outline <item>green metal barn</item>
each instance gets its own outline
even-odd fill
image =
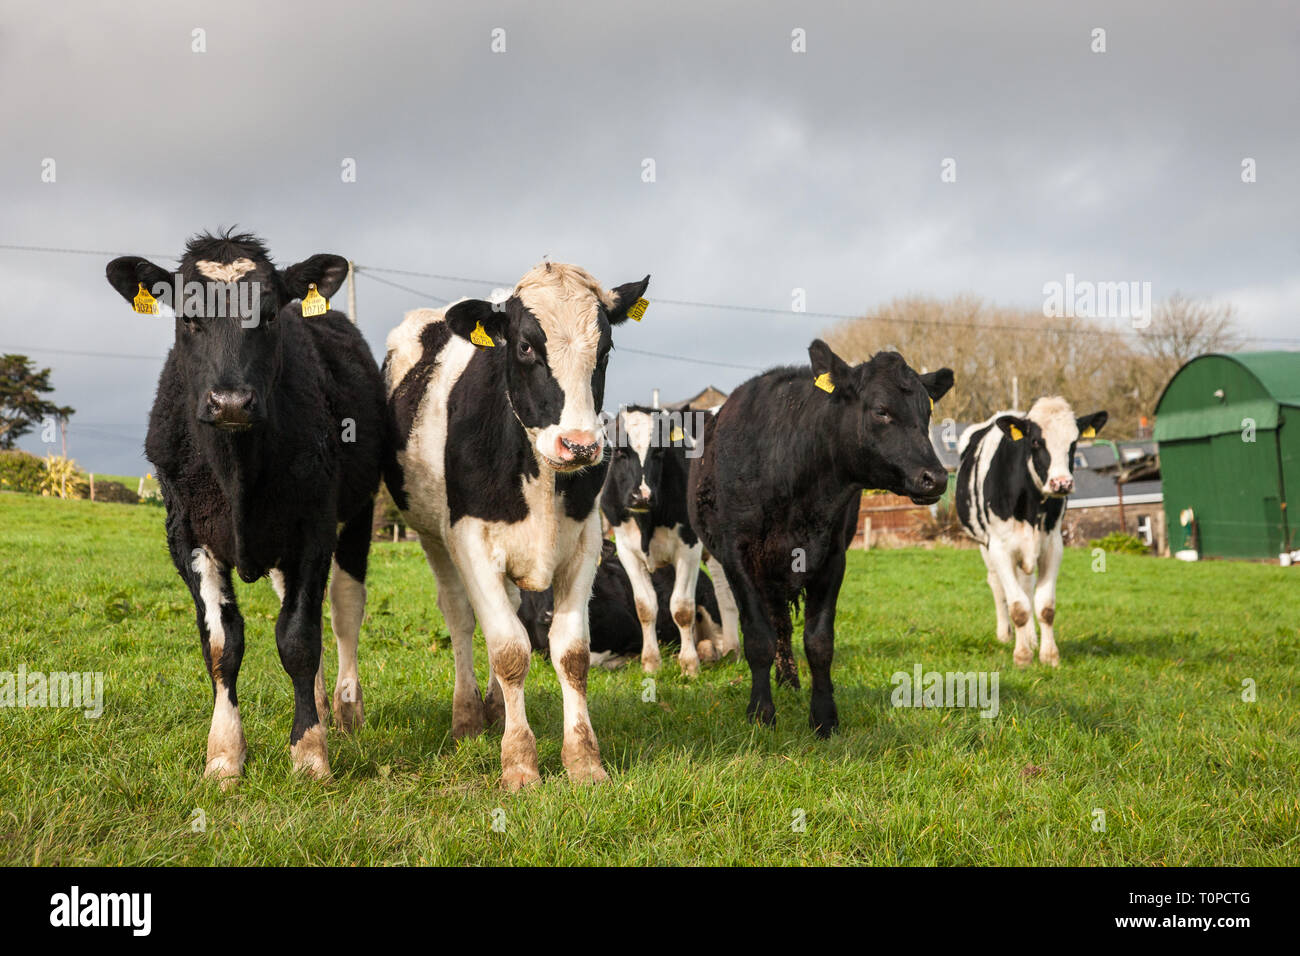
[[[1155,437],[1159,446],[1165,510],[1171,550],[1187,547],[1179,515],[1189,507],[1195,514],[1198,549],[1203,557],[1266,558],[1294,548],[1300,517],[1288,518],[1287,501],[1300,501],[1300,352],[1273,352],[1202,355],[1188,362],[1170,379],[1156,407]]]

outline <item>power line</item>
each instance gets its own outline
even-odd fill
[[[78,350],[27,346],[14,346],[3,349],[4,353],[24,353],[28,352],[58,354],[85,357],[146,360],[153,361],[163,361],[165,356]]]
[[[1104,329],[1073,329],[1058,327],[1043,329],[1025,325],[987,324],[937,319],[894,318],[889,320],[898,324],[923,325],[977,331],[1035,332],[1060,335],[1133,335],[1139,338],[1153,337],[1154,333]],[[660,305],[782,316],[789,315],[835,321],[849,321],[868,317],[864,314],[812,311],[796,311],[782,308],[663,298],[656,297],[653,301]],[[367,273],[371,279],[410,293],[436,300],[440,297],[373,275],[380,273],[433,279],[496,288],[513,288],[514,282],[354,264],[354,271]],[[121,255],[113,251],[0,243],[0,249],[49,253],[106,256]],[[1240,341],[1300,345],[1300,338],[1280,336],[1239,336]],[[671,356],[684,361],[700,361],[677,356]],[[149,254],[155,258],[169,258],[165,255]],[[442,299],[443,304],[452,300]],[[663,353],[658,357],[670,357]]]
[[[743,370],[754,371],[764,371],[762,367],[739,364],[668,354],[634,348],[615,346],[614,351],[631,353],[664,359]]]

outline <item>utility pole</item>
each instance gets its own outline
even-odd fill
[[[354,325],[359,323],[356,312],[356,302],[354,272],[354,263],[349,259],[347,278],[348,291],[347,295],[348,301],[348,310],[349,316]]]
[[[1012,377],[1012,410],[1019,410],[1018,376],[1014,375]]]

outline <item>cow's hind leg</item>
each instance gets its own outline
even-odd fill
[[[999,577],[991,561],[987,547],[981,544],[980,551],[986,565],[987,573],[987,581],[993,596],[995,604],[996,624],[996,636],[998,641],[1002,643],[1010,643],[1014,637],[1014,632],[1011,626],[1008,613],[1006,596]]]
[[[332,629],[336,639],[339,663],[333,698],[333,713],[336,724],[345,732],[352,732],[361,726],[364,720],[363,697],[358,668],[358,653],[359,635],[364,616],[366,597],[366,578],[373,506],[369,503],[348,521],[340,532],[332,566],[329,591]],[[318,670],[320,687],[323,692],[323,674]]]
[[[771,669],[776,653],[776,633],[755,585],[735,563],[728,563],[726,572],[728,580],[733,586],[744,631],[744,653],[751,670],[751,695],[746,711],[748,719],[770,725],[775,725],[775,709],[771,689]]]
[[[452,735],[456,740],[481,734],[485,727],[484,701],[477,684],[474,668],[474,641],[475,615],[459,572],[444,546],[431,537],[422,537],[426,555],[437,582],[437,604],[449,631],[453,648],[455,675],[452,710]]]
[[[244,649],[244,623],[235,601],[229,569],[220,564],[205,547],[194,547],[184,551],[188,541],[174,552],[194,596],[203,653],[214,693],[214,707],[207,744],[207,755],[204,776],[217,780],[224,790],[234,786],[241,776],[246,756],[246,743],[238,707],[237,681]]]
[[[327,780],[330,775],[324,715],[320,711],[316,697],[316,676],[320,667],[321,645],[321,611],[331,557],[328,553],[303,555],[291,568],[284,569],[285,596],[276,625],[277,647],[282,664],[292,683],[294,692],[294,716],[290,736],[291,754],[294,768],[316,779]]]

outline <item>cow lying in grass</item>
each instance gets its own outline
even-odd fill
[[[290,739],[293,766],[316,778],[329,777],[325,724],[328,713],[321,654],[321,607],[330,574],[331,620],[339,650],[339,673],[334,696],[335,719],[345,731],[361,725],[363,712],[356,657],[362,619],[373,500],[379,484],[386,425],[380,372],[361,334],[345,315],[331,310],[307,318],[295,300],[321,304],[337,290],[347,271],[346,259],[320,254],[281,271],[273,265],[262,242],[251,235],[204,235],[190,239],[178,269],[186,292],[174,303],[169,272],[140,257],[120,257],[107,265],[107,281],[140,312],[175,312],[175,341],[163,368],[149,424],[145,450],[155,469],[167,513],[166,528],[171,557],[194,598],[202,647],[215,698],[205,773],[229,787],[242,773],[246,752],[236,687],[244,646],[244,625],[231,584],[232,569],[247,583],[269,574],[282,602],[275,630],[280,659],[294,686],[294,713]]]
[[[741,384],[705,428],[703,453],[691,468],[689,490],[690,519],[709,552],[720,562],[737,603],[752,677],[748,718],[770,724],[776,720],[769,675],[775,659],[779,681],[798,687],[798,675],[791,648],[791,607],[803,596],[805,608],[804,646],[812,676],[810,724],[819,736],[826,737],[839,726],[830,675],[836,604],[845,569],[845,553],[854,533],[862,490],[879,487],[926,504],[938,501],[948,480],[927,435],[932,405],[952,387],[953,375],[948,368],[920,376],[895,352],[881,352],[865,363],[851,367],[819,339],[808,348],[812,366],[777,368]]]
[[[549,642],[564,701],[563,764],[575,782],[606,779],[586,704],[589,640],[587,611],[601,539],[596,503],[608,465],[600,420],[612,327],[623,322],[646,289],[650,277],[607,291],[579,267],[547,262],[529,271],[502,304],[466,299],[443,310],[417,309],[389,335],[385,374],[397,459],[386,479],[395,502],[419,535],[437,582],[437,600],[452,638],[456,670],[452,720],[453,737],[476,734],[503,714],[502,783],[511,790],[539,780],[535,739],[524,712],[524,683],[531,655],[528,635],[517,615],[520,588],[538,592],[552,586],[557,599]],[[489,663],[487,707],[477,687],[473,666],[473,638],[476,616],[485,637]]]
[[[589,605],[591,664],[613,668],[621,665],[627,657],[641,657],[643,633],[631,580],[619,559],[613,542],[605,539]],[[533,650],[549,654],[548,635],[553,615],[553,594],[550,589],[542,592],[522,592],[518,614],[528,632]],[[699,643],[712,645],[721,640],[721,617],[714,588],[709,576],[701,573],[697,577],[692,609],[695,617],[693,629]],[[659,646],[672,645],[680,639],[680,628],[670,610],[670,597],[674,590],[676,578],[673,567],[667,566],[656,570],[651,577],[657,600],[656,636]]]
[[[1056,581],[1063,553],[1062,518],[1074,486],[1073,471],[1075,448],[1079,438],[1093,438],[1109,418],[1106,411],[1077,418],[1066,400],[1059,397],[1038,398],[1028,413],[1001,412],[984,422],[967,428],[957,443],[960,457],[955,499],[958,516],[966,533],[979,543],[995,602],[997,639],[1005,643],[1015,637],[1014,663],[1022,667],[1029,664],[1037,641],[1030,608],[1042,627],[1039,661],[1056,667],[1060,661],[1054,634]]]

